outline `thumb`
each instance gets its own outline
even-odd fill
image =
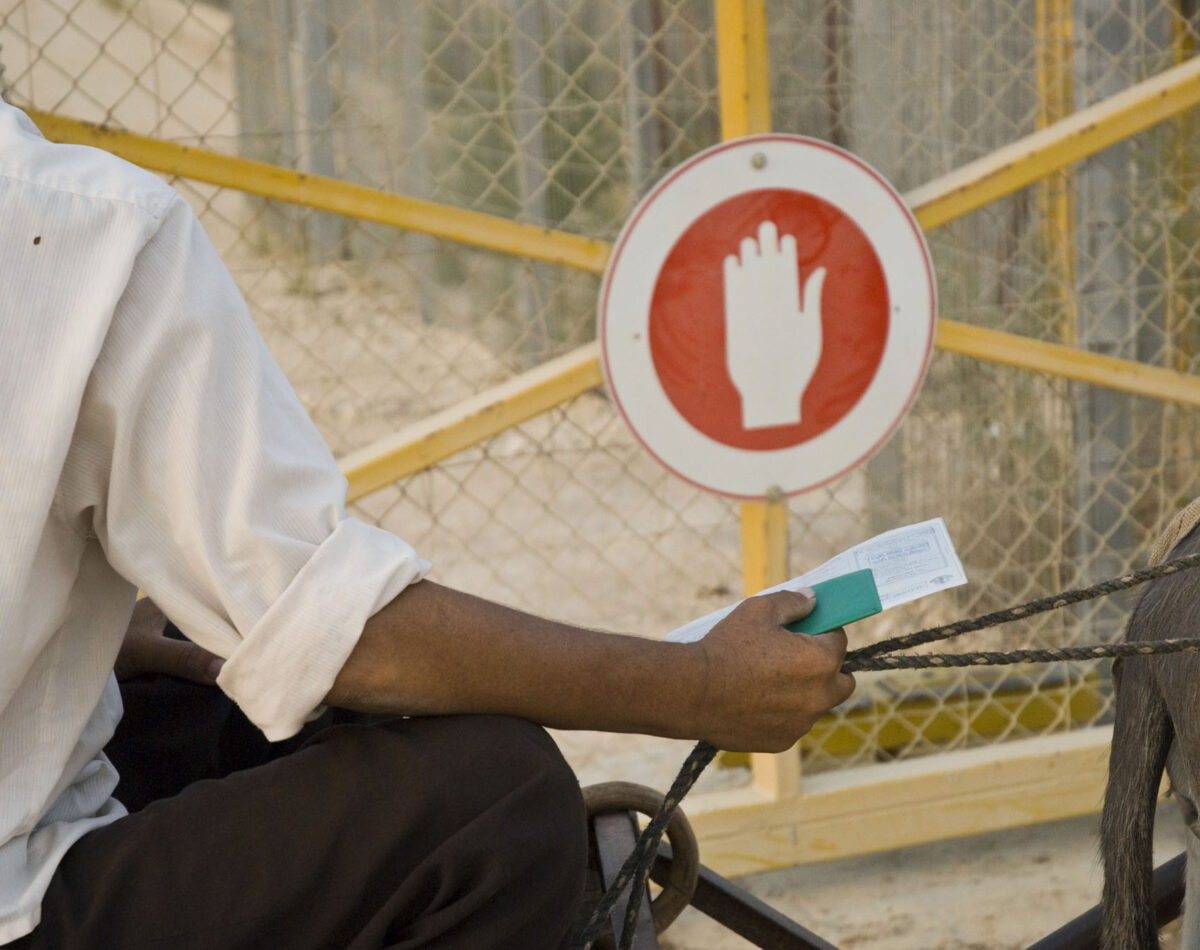
[[[826,272],[825,267],[819,267],[810,275],[804,285],[804,295],[803,310],[805,314],[816,315],[820,313],[821,296]]]
[[[795,591],[785,589],[774,592],[768,596],[772,598],[776,613],[777,621],[780,626],[802,619],[810,614],[816,606],[816,594],[811,588],[801,588]]]
[[[224,663],[223,659],[193,643],[164,637],[156,640],[153,647],[154,656],[153,661],[156,671],[204,685],[214,685],[221,668]]]

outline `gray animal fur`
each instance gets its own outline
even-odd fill
[[[1184,653],[1114,660],[1116,691],[1115,723],[1100,834],[1104,873],[1101,947],[1105,950],[1157,950],[1159,944],[1151,897],[1153,825],[1157,795],[1164,766],[1190,831],[1183,950],[1200,950],[1200,824],[1195,803],[1200,791],[1200,654]],[[1200,573],[1191,571],[1156,579],[1147,586],[1129,620],[1125,638],[1131,641],[1200,636]],[[1200,530],[1194,528],[1167,556],[1171,558],[1200,552]]]

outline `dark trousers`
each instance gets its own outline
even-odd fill
[[[127,718],[108,750],[124,776],[117,795],[137,812],[83,837],[66,855],[43,902],[43,921],[32,934],[9,945],[14,950],[344,950],[407,948],[556,948],[568,941],[583,886],[587,846],[584,814],[577,780],[544,730],[523,720],[486,716],[435,717],[310,727],[308,739],[271,747],[217,691],[162,677],[123,686]]]

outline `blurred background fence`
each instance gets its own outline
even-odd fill
[[[713,0],[0,0],[0,85],[15,104],[609,241],[643,193],[670,167],[720,139]],[[972,583],[855,626],[859,642],[1017,603],[1144,565],[1149,545],[1176,508],[1200,493],[1194,410],[938,351],[913,410],[890,443],[865,468],[789,501],[792,570],[798,573],[882,529],[944,516]],[[594,339],[597,275],[177,179],[242,288],[259,328],[336,454],[343,455]],[[1194,0],[768,0],[771,118],[774,130],[815,136],[856,152],[905,192],[1192,56],[1200,17]],[[655,636],[741,595],[738,503],[702,492],[658,468],[597,389],[358,501],[356,513],[403,536],[434,561],[437,580],[528,609],[588,625]],[[1187,113],[929,233],[943,317],[1187,372],[1196,371],[1200,230],[1198,117]],[[859,697],[805,740],[805,770],[824,770],[1102,723],[1110,713],[1106,665],[1075,665],[863,677]],[[1114,639],[1129,597],[1094,603],[972,639],[991,648]]]

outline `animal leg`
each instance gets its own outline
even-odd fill
[[[1193,828],[1187,839],[1187,869],[1185,881],[1184,915],[1182,924],[1180,950],[1200,950],[1200,839]]]

